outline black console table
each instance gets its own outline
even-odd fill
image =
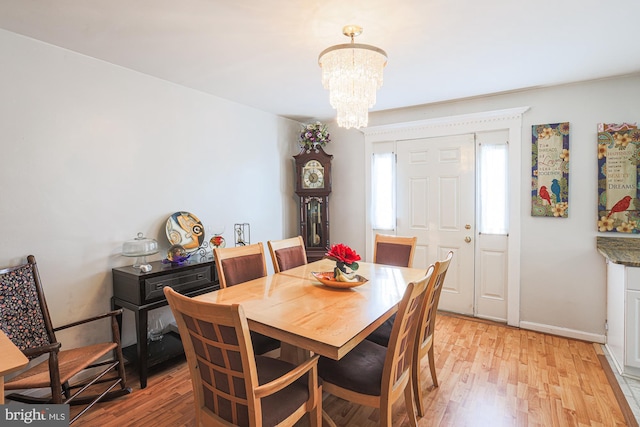
[[[147,386],[148,367],[162,362],[183,354],[182,344],[178,334],[171,332],[165,334],[161,341],[147,342],[148,311],[168,305],[164,295],[163,288],[168,285],[178,292],[191,297],[219,289],[219,283],[214,262],[210,260],[191,260],[181,265],[164,264],[160,261],[151,262],[152,270],[147,273],[131,266],[112,268],[113,286],[112,309],[125,308],[130,310],[134,313],[136,328],[137,343],[133,345],[123,348],[124,355],[129,362],[135,361],[140,378],[141,389]],[[122,321],[121,317],[118,320],[122,329]]]

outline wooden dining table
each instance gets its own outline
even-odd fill
[[[277,339],[281,340],[281,358],[298,364],[312,353],[339,360],[396,312],[408,283],[424,277],[426,270],[414,268],[406,268],[361,262],[357,273],[367,279],[366,283],[356,287],[344,289],[333,288],[320,283],[311,273],[332,271],[335,266],[335,261],[323,259],[302,266],[233,286],[193,297],[198,300],[224,304],[237,303],[242,304],[250,329]]]
[[[2,355],[0,358],[0,404],[4,404],[4,376],[8,374],[16,371],[27,365],[29,361],[26,356],[22,353],[4,333],[4,332],[0,330],[0,354]]]

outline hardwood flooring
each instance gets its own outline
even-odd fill
[[[636,420],[625,421],[625,408],[616,401],[616,391],[607,378],[607,368],[600,363],[604,357],[598,345],[441,313],[437,318],[435,349],[439,387],[433,388],[426,356],[422,363],[422,375],[427,415],[419,420],[419,426],[492,426],[633,426]],[[137,376],[131,371],[128,381],[134,393],[113,401],[99,404],[78,420],[73,426],[125,427],[130,426],[151,426],[158,427],[195,426],[195,421],[191,386],[188,369],[184,360],[151,372],[146,389],[140,389]],[[379,410],[353,404],[326,394],[322,406],[338,426],[378,426]],[[394,405],[394,426],[404,427],[409,425],[402,401]],[[301,427],[308,425],[304,420],[297,425]],[[78,409],[71,407],[72,414]]]

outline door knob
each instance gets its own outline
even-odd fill
[[[466,243],[470,243],[471,242],[471,238],[470,236],[466,236],[464,240]]]

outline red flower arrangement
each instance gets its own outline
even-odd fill
[[[359,268],[357,261],[361,260],[361,258],[354,250],[347,246],[343,244],[334,244],[325,255],[328,258],[336,261],[337,268],[346,273],[346,267],[348,267],[355,271]]]

